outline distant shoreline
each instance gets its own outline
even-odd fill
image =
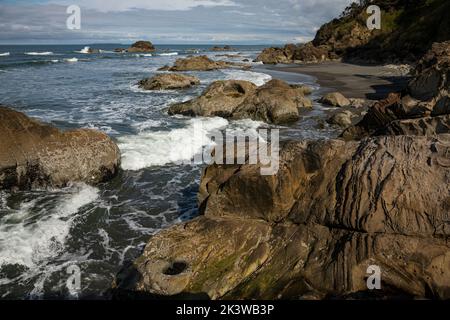
[[[351,64],[339,62],[324,62],[316,64],[272,66],[268,69],[286,72],[304,74],[315,77],[318,83],[322,88],[341,92],[344,96],[354,98],[361,98],[373,100],[383,99],[391,92],[400,91],[405,88],[409,77],[402,75],[400,71],[396,69],[383,66],[370,66]]]

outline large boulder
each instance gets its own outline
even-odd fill
[[[88,129],[81,129],[62,132],[56,128],[29,118],[24,114],[0,105],[0,170],[0,189],[9,189],[13,188],[28,189],[46,187],[61,187],[66,185],[70,182],[82,182],[93,184],[105,181],[116,174],[120,165],[120,152],[116,144],[104,133]]]
[[[198,116],[213,117],[218,116],[226,118],[232,117],[235,109],[243,102],[245,98],[253,93],[257,86],[248,81],[238,80],[222,80],[213,82],[198,98],[181,103],[177,103],[170,106],[168,110],[169,115],[181,114],[187,116]]]
[[[273,79],[255,90],[253,94],[246,98],[234,111],[233,118],[238,119],[248,118],[268,123],[279,124],[294,122],[299,120],[299,108],[310,107],[309,99],[305,98],[303,88],[293,87],[281,80]]]
[[[152,43],[149,41],[137,41],[128,48],[127,51],[131,53],[146,53],[153,52],[156,50]]]
[[[141,80],[138,84],[140,88],[147,90],[160,90],[183,89],[188,88],[194,85],[200,84],[200,80],[197,77],[180,74],[160,74],[150,78]]]
[[[214,299],[226,298],[243,299],[317,299],[335,297],[370,297],[374,292],[367,289],[368,266],[378,266],[381,272],[381,289],[378,294],[385,297],[450,298],[450,249],[447,239],[450,234],[449,220],[450,204],[450,164],[448,156],[450,145],[450,135],[440,135],[435,138],[399,136],[378,137],[346,142],[340,140],[289,142],[282,147],[278,174],[271,176],[260,176],[261,165],[211,165],[205,169],[201,183],[199,198],[202,215],[197,219],[162,231],[150,240],[141,256],[118,276],[115,287],[130,292],[168,296],[185,293],[196,294],[203,293]]]
[[[231,68],[235,68],[237,67],[242,68],[246,68],[249,66],[241,64],[222,61],[216,61],[209,59],[207,56],[203,55],[201,56],[194,56],[186,58],[181,58],[176,60],[173,66],[171,67],[166,66],[161,68],[160,71],[211,71],[220,69]]]
[[[239,119],[249,118],[254,120],[277,124],[293,122],[299,119],[299,108],[312,106],[310,100],[303,95],[309,92],[308,88],[294,85],[292,86],[283,81],[274,79],[260,87],[256,87],[253,83],[246,81],[229,80],[223,81],[217,81],[212,84],[203,92],[201,96],[192,100],[170,106],[168,111],[170,115],[179,114],[190,116],[218,116],[226,118]]]

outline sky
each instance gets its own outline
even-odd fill
[[[149,40],[156,44],[276,44],[305,42],[311,40],[321,25],[339,15],[352,0],[26,0],[0,0],[0,44],[54,44],[131,43],[138,40]],[[69,5],[78,5],[81,10],[81,30],[69,30],[66,25],[69,15],[66,11]]]

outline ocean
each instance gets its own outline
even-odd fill
[[[189,160],[200,150],[210,131],[228,129],[245,134],[254,133],[265,124],[250,120],[230,121],[220,118],[205,118],[169,117],[166,111],[170,104],[187,100],[199,95],[214,80],[231,79],[249,80],[259,86],[273,78],[281,78],[289,82],[306,84],[315,88],[312,98],[316,99],[323,91],[311,76],[280,72],[259,64],[250,62],[254,68],[248,71],[229,69],[208,72],[188,72],[200,78],[201,85],[188,90],[143,91],[136,86],[139,80],[156,74],[161,66],[173,64],[176,59],[192,54],[205,54],[214,59],[239,62],[246,58],[252,61],[265,46],[234,46],[234,52],[210,52],[208,46],[182,45],[160,45],[154,54],[114,53],[115,48],[128,46],[119,44],[89,45],[102,51],[97,54],[86,54],[85,46],[76,45],[0,46],[0,103],[62,129],[91,128],[104,131],[116,141],[122,153],[122,171],[111,181],[94,187],[78,183],[62,189],[51,189],[15,192],[0,191],[0,299],[15,299],[72,298],[65,284],[69,276],[66,268],[76,264],[81,270],[81,291],[77,298],[103,298],[121,267],[138,256],[151,236],[162,229],[193,218],[198,214],[196,197],[203,165],[182,165],[180,161]],[[328,139],[336,136],[338,132],[324,123],[324,108],[314,101],[314,108],[302,114],[302,120],[288,127],[279,127],[281,139]],[[201,141],[193,141],[192,130],[201,121],[204,131]],[[218,57],[224,54],[239,54],[239,57]]]

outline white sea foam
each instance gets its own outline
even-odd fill
[[[66,62],[73,63],[74,62],[78,62],[78,59],[74,57],[75,58],[69,58],[63,60]]]
[[[59,254],[64,250],[64,246],[77,212],[84,206],[96,200],[99,195],[99,189],[83,184],[76,184],[64,190],[54,191],[61,193],[56,196],[56,204],[53,209],[43,208],[37,208],[37,199],[26,202],[22,202],[18,210],[4,216],[0,220],[0,266],[10,264],[17,264],[32,268]],[[39,215],[38,219],[35,218]]]
[[[126,136],[119,138],[119,147],[122,153],[122,168],[125,170],[138,170],[147,167],[162,165],[183,161],[188,161],[201,151],[204,146],[214,142],[208,138],[208,133],[217,130],[224,128],[229,122],[222,118],[195,118],[189,120],[186,127],[174,129],[170,131],[157,131],[153,132],[149,131],[142,132],[136,135]],[[194,135],[195,126],[201,124],[201,135]]]
[[[221,72],[225,74],[225,79],[230,80],[244,80],[249,81],[253,83],[258,86],[260,86],[271,80],[272,78],[270,75],[262,73],[250,71],[238,70],[221,70],[223,71]]]
[[[26,52],[23,54],[27,55],[36,56],[45,56],[52,55],[55,53],[51,52]]]
[[[134,127],[140,132],[142,132],[146,130],[154,127],[158,127],[162,125],[162,121],[150,119],[145,121],[133,124],[133,128]]]
[[[161,53],[158,55],[163,56],[174,56],[178,55],[178,52],[169,52],[167,53]]]
[[[85,46],[84,48],[79,51],[75,51],[78,53],[84,54],[88,54],[90,49],[90,48],[89,46]]]
[[[4,52],[6,53],[0,53],[0,57],[4,56],[8,56],[11,54],[8,52]]]
[[[151,57],[154,55],[150,53],[145,53],[147,54],[134,54],[135,57]]]

